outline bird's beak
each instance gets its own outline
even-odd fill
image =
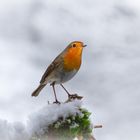
[[[86,47],[88,45],[83,45],[83,47]]]

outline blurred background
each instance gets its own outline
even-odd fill
[[[52,102],[54,98],[52,90],[50,86],[46,86],[38,98],[32,98],[31,95],[32,91],[37,87],[40,79],[47,67],[56,56],[72,41],[79,40],[84,42],[88,46],[84,49],[83,56],[83,61],[82,66],[79,72],[72,80],[65,84],[66,88],[73,93],[77,93],[84,96],[84,106],[92,112],[91,118],[94,124],[102,124],[104,128],[93,131],[97,140],[117,140],[122,139],[133,140],[131,139],[139,140],[140,120],[140,70],[140,0],[73,0],[69,1],[63,0],[26,0],[22,1],[16,0],[0,0],[0,119],[10,122],[20,121],[21,122],[26,123],[29,115],[47,104],[48,101]],[[58,99],[62,101],[66,100],[67,96],[61,87],[57,86],[57,91]]]

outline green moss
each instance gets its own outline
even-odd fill
[[[64,119],[65,118],[59,118],[58,120],[48,127],[47,135],[50,137],[53,136],[51,137],[56,137],[57,139],[57,140],[61,139],[59,140],[73,139],[74,137],[82,135],[85,138],[89,138],[87,137],[91,136],[92,131],[92,127],[90,126],[92,126],[89,118],[91,114],[88,110],[81,108],[80,108],[78,113],[74,116],[70,116]]]

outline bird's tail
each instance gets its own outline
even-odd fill
[[[39,95],[40,91],[46,86],[44,85],[42,85],[40,84],[37,89],[33,92],[31,96],[35,96],[35,97]]]

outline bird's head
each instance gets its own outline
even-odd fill
[[[88,46],[83,44],[85,43],[78,41],[73,41],[75,42],[71,42],[66,49],[67,53],[69,53],[75,55],[81,55],[84,47]]]

